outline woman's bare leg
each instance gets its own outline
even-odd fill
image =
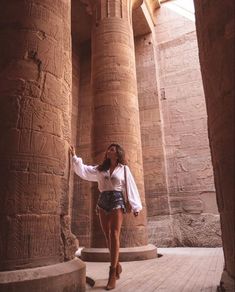
[[[113,210],[109,213],[110,219],[110,245],[111,263],[111,267],[116,267],[118,263],[119,259],[119,254],[120,240],[120,236],[121,228],[123,220],[123,212],[121,208],[119,209]]]
[[[121,227],[122,226],[123,218],[123,212],[121,208],[119,209],[115,209],[108,213],[101,209],[99,211],[99,215],[101,227],[104,233],[106,239],[107,247],[109,248],[111,259],[111,265],[112,267],[116,267],[119,259],[120,237]]]
[[[106,244],[110,252],[111,252],[111,247],[110,236],[111,232],[110,227],[110,218],[109,213],[100,208],[99,211],[99,217],[102,230],[105,236],[106,242]]]
[[[99,215],[100,221],[101,226],[105,236],[108,248],[109,248],[111,260],[111,265],[110,267],[108,283],[107,282],[106,290],[110,290],[115,288],[116,283],[116,279],[118,279],[117,273],[118,269],[117,266],[119,258],[119,247],[120,243],[119,242],[121,227],[123,219],[123,213],[122,209],[119,209],[113,210],[107,214],[104,210],[100,209]]]

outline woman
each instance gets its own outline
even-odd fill
[[[119,279],[122,268],[119,262],[119,251],[121,227],[123,219],[123,214],[127,211],[123,194],[127,186],[128,198],[134,216],[138,216],[142,206],[138,190],[133,177],[128,166],[125,163],[125,154],[123,148],[117,144],[111,144],[107,149],[102,164],[95,166],[88,166],[84,164],[81,158],[76,156],[75,150],[73,146],[70,147],[70,151],[73,157],[72,159],[75,173],[83,179],[90,181],[98,182],[99,191],[101,192],[98,200],[97,207],[101,226],[106,239],[107,246],[109,249],[111,261],[108,283],[106,287],[106,290],[114,289],[116,284],[116,279]]]

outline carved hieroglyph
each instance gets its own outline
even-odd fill
[[[74,254],[74,239],[69,230],[68,201],[68,145],[70,137],[71,65],[71,54],[70,1],[57,0],[53,1],[45,0],[40,2],[28,1],[14,1],[1,3],[0,20],[0,120],[0,214],[0,270],[8,270],[52,264],[73,258]]]
[[[103,160],[104,153],[108,145],[113,142],[118,143],[123,146],[126,152],[129,165],[137,183],[144,207],[144,209],[138,219],[133,216],[125,216],[121,238],[121,246],[125,247],[147,245],[145,203],[141,144],[138,101],[137,94],[136,72],[132,23],[132,2],[127,0],[124,1],[97,1],[93,9],[92,48],[92,80],[94,100],[94,112],[93,151],[95,163],[99,163]],[[104,237],[99,227],[98,218],[94,214],[93,223],[92,238],[91,243],[92,247],[105,247]],[[94,196],[94,207],[98,196]]]

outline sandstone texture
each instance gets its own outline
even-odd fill
[[[132,214],[125,216],[122,228],[121,243],[121,247],[130,247],[147,245],[146,216],[144,185],[142,159],[142,149],[140,133],[139,108],[138,102],[136,72],[133,30],[131,24],[132,13],[130,10],[130,2],[126,0],[112,2],[108,1],[100,2],[100,5],[95,5],[95,10],[92,31],[92,38],[91,71],[93,98],[93,121],[92,144],[92,152],[95,164],[99,163],[103,160],[104,154],[108,146],[112,143],[119,143],[125,150],[128,164],[135,178],[141,197],[144,206],[143,210],[136,219]],[[100,227],[98,216],[93,214],[91,241],[91,247],[105,247],[105,239]],[[93,190],[92,205],[94,211],[98,196],[95,185]]]
[[[181,214],[173,215],[172,217],[174,224],[173,223],[174,242],[175,246],[200,247],[217,247],[222,246],[220,220],[219,215],[217,215],[202,213],[204,214],[197,215],[189,214],[191,215]]]
[[[0,291],[42,291],[42,287],[47,291],[84,291],[85,267],[80,261],[73,262],[75,252],[77,248],[75,236],[71,232],[71,215],[69,186],[72,182],[70,178],[70,156],[68,150],[71,142],[72,78],[71,39],[71,1],[58,0],[53,2],[46,0],[42,1],[0,1],[0,129],[1,133],[0,144],[0,274]],[[53,274],[53,269],[57,270],[65,261],[68,269],[61,279]],[[46,279],[40,272],[48,266],[48,274]],[[72,281],[71,286],[68,279]]]
[[[208,116],[209,137],[215,180],[218,207],[221,220],[223,246],[225,258],[225,273],[222,275],[228,275],[235,281],[234,245],[235,236],[234,231],[234,182],[235,172],[234,149],[234,97],[235,93],[234,72],[235,56],[234,43],[234,12],[235,6],[234,1],[195,1],[197,33],[198,37],[200,62],[201,64]]]
[[[59,1],[50,4],[46,1],[44,6],[26,1],[22,4],[17,1],[10,3],[1,4],[1,19],[0,50],[1,54],[0,71],[1,77],[0,98],[1,134],[4,139],[0,139],[0,157],[1,161],[0,176],[0,203],[1,207],[0,214],[0,254],[1,260],[0,269],[13,269],[23,267],[32,267],[56,263],[73,258],[76,247],[72,238],[69,245],[63,239],[65,232],[68,239],[70,231],[69,225],[63,223],[69,215],[68,190],[68,145],[70,140],[71,82],[71,63],[70,52],[71,48],[70,25],[70,4]]]
[[[42,291],[40,287],[47,287],[49,291],[85,291],[85,266],[80,262],[74,261],[74,253],[78,245],[95,248],[105,248],[105,242],[98,219],[94,211],[98,196],[97,185],[83,181],[74,174],[68,149],[70,144],[75,145],[77,153],[86,164],[96,164],[102,161],[105,150],[110,143],[119,143],[126,150],[127,160],[138,186],[144,208],[139,217],[125,216],[121,237],[121,248],[144,247],[149,243],[160,246],[218,247],[223,243],[225,266],[221,281],[221,292],[224,286],[230,292],[235,277],[234,264],[234,68],[234,0],[194,0],[195,16],[192,0],[154,1],[147,0],[85,1],[44,0],[40,1],[20,1],[0,1],[0,228],[0,290],[19,291],[29,288],[33,291]],[[48,267],[50,275],[46,281],[44,274]],[[60,268],[67,267],[63,276]]]
[[[159,111],[159,126],[161,135],[155,133],[156,140],[163,145],[163,152],[155,151],[160,157],[157,164],[152,164],[152,160],[146,163],[148,173],[155,173],[158,169],[158,174],[152,178],[151,189],[149,183],[144,186],[151,190],[146,192],[146,200],[148,208],[148,220],[151,224],[151,229],[156,231],[156,239],[160,246],[183,246],[188,241],[181,238],[191,238],[191,232],[188,218],[195,214],[201,215],[203,220],[210,220],[204,224],[210,226],[211,222],[216,222],[216,229],[220,227],[217,208],[213,174],[207,128],[207,115],[199,62],[195,22],[193,11],[187,10],[179,1],[171,1],[162,5],[157,12],[157,24],[155,28],[155,58],[157,77],[154,77],[158,89]],[[195,246],[207,245],[206,240],[203,240],[204,232],[194,242]],[[214,232],[215,241],[207,240],[214,246],[216,241],[220,246],[222,241],[217,239],[218,234]],[[167,209],[170,215],[166,225]],[[153,58],[149,60],[149,64],[153,64]],[[150,115],[146,115],[145,120],[150,119]],[[212,216],[206,216],[202,213],[208,213]],[[192,219],[199,224],[200,220]],[[194,244],[189,239],[188,244]],[[162,178],[164,173],[167,179]],[[160,178],[161,185],[157,184]],[[146,151],[146,157],[150,154]],[[166,190],[164,193],[164,181]],[[150,235],[152,243],[153,235]],[[162,236],[159,239],[159,232]],[[152,140],[155,135],[151,135]],[[152,144],[157,145],[157,141]]]
[[[74,86],[73,93],[74,102],[78,107],[78,111],[74,106],[74,132],[77,136],[76,141],[78,152],[87,164],[96,164],[102,160],[104,151],[109,143],[118,142],[126,149],[130,165],[135,175],[147,213],[148,228],[148,236],[150,243],[168,246],[183,245],[180,233],[173,233],[174,226],[179,224],[173,215],[180,215],[184,226],[188,225],[187,215],[202,215],[203,220],[208,220],[208,226],[213,221],[219,229],[218,212],[215,192],[213,171],[208,138],[206,107],[198,55],[198,49],[194,13],[178,7],[176,1],[171,1],[162,5],[156,13],[157,20],[155,28],[143,6],[137,7],[133,14],[134,43],[131,29],[124,25],[131,19],[128,13],[122,15],[118,6],[92,7],[101,11],[96,13],[96,22],[93,21],[91,39],[79,46],[79,50],[74,50],[73,75],[80,79],[79,87]],[[98,196],[97,187],[74,177],[73,213],[73,230],[82,245],[89,247],[94,244],[100,247],[105,246],[104,238],[99,226],[98,217],[93,213]],[[123,230],[122,241],[129,233],[132,238],[132,224],[130,230]],[[206,244],[201,235],[196,245]],[[190,230],[184,229],[184,237],[190,236]],[[142,160],[144,180],[140,180]],[[221,245],[216,232],[214,241]],[[136,237],[141,237],[144,229],[137,233]],[[140,131],[142,145],[138,145]],[[76,69],[79,58],[80,70]],[[77,133],[76,130],[76,114],[77,116]],[[204,212],[212,217],[204,216]],[[122,11],[126,9],[124,4]]]

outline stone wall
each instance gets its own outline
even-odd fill
[[[181,1],[171,1],[162,5],[157,14],[156,37],[157,43],[156,47],[158,59],[160,86],[165,148],[167,168],[167,178],[171,212],[173,221],[175,239],[172,244],[187,246],[216,246],[221,244],[219,219],[216,202],[213,173],[209,147],[207,127],[207,116],[199,62],[194,17],[193,13],[180,6]],[[192,230],[197,236],[192,237]],[[209,228],[211,232],[207,233]]]
[[[164,143],[162,129],[162,118],[159,101],[160,92],[158,79],[156,57],[154,46],[154,35],[149,34],[135,38],[135,44],[136,64],[137,76],[138,94],[140,114],[141,134],[143,154],[144,177],[145,187],[146,202],[148,214],[148,229],[149,241],[158,245],[170,245],[173,240],[173,236],[172,223],[170,215],[169,201],[166,177],[165,156],[163,144]]]

